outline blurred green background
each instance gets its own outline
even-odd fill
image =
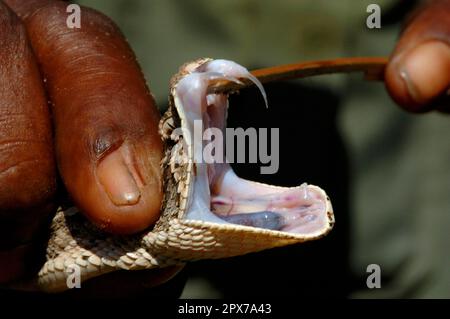
[[[365,82],[357,75],[333,76],[293,81],[301,87],[316,88],[319,95],[322,89],[337,99],[336,113],[333,117],[338,133],[344,142],[348,168],[348,183],[343,181],[342,187],[348,187],[347,218],[339,218],[344,213],[336,209],[336,231],[345,230],[348,242],[343,251],[334,251],[337,256],[347,256],[349,276],[339,284],[347,287],[335,287],[338,296],[348,295],[355,298],[400,297],[450,297],[450,237],[448,233],[450,226],[450,118],[436,113],[418,116],[404,113],[389,98],[382,83]],[[119,25],[135,52],[159,106],[163,110],[167,102],[169,79],[184,62],[201,57],[208,57],[229,59],[249,67],[261,67],[307,60],[327,59],[350,56],[387,56],[392,51],[399,33],[402,14],[395,11],[400,1],[307,0],[82,0],[77,3],[95,8],[108,15]],[[212,272],[226,271],[223,260],[189,266],[186,271],[188,278],[182,297],[220,297],[229,295]],[[303,294],[308,295],[308,288],[293,285],[292,277],[307,277],[313,274],[303,272],[283,274],[263,264],[252,264],[262,271],[260,281],[272,275],[283,283],[290,295]],[[366,28],[367,7],[371,3],[380,4],[382,12],[382,29],[371,29]],[[367,289],[366,284],[366,267],[370,264],[379,264],[382,272],[381,289]],[[321,271],[316,274],[317,291],[336,275]],[[231,278],[237,277],[233,272],[226,272],[221,275],[231,281],[237,291],[248,289],[238,286],[248,284]],[[300,162],[289,156],[281,158],[282,164],[295,172]],[[280,294],[269,286],[258,294],[270,296]],[[307,100],[295,102],[303,108],[315,107]],[[334,268],[333,259],[328,260],[327,268]],[[277,262],[290,264],[288,256]],[[250,276],[252,267],[248,267],[246,276]],[[320,125],[321,116],[313,118]],[[309,150],[299,150],[307,156]],[[307,260],[311,264],[313,269],[315,260]],[[340,180],[333,180],[339,188]],[[293,142],[298,143],[298,137],[293,137]]]

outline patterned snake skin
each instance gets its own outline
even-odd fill
[[[75,264],[81,271],[81,281],[117,270],[137,270],[164,267],[201,259],[211,259],[229,257],[281,246],[317,239],[326,235],[333,228],[334,220],[332,208],[328,196],[326,207],[328,219],[327,227],[311,234],[303,235],[231,224],[218,224],[196,220],[183,219],[192,193],[193,180],[195,176],[195,165],[190,161],[178,161],[179,158],[188,157],[182,146],[182,136],[172,136],[173,129],[185,125],[186,120],[182,109],[174,101],[174,95],[178,81],[189,73],[190,68],[186,63],[172,79],[169,108],[162,118],[159,128],[165,147],[165,156],[162,162],[165,195],[163,200],[160,219],[151,230],[132,236],[116,236],[102,232],[93,226],[73,207],[66,210],[60,209],[53,220],[47,250],[47,259],[39,274],[38,282],[41,289],[50,292],[56,292],[68,289],[66,281]],[[315,186],[309,186],[321,192],[324,191]],[[198,65],[207,59],[195,61]]]

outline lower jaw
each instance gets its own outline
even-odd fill
[[[194,185],[193,201],[188,210],[186,218],[211,222],[221,224],[235,224],[245,226],[305,235],[317,232],[328,225],[327,206],[327,196],[321,189],[315,186],[305,184],[295,187],[281,187],[263,184],[242,179],[235,175],[230,167],[223,172],[223,177],[219,179],[213,187],[207,183],[208,178],[197,176]]]

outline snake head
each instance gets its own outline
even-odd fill
[[[165,197],[161,219],[155,228],[165,234],[159,238],[161,247],[170,247],[172,257],[185,259],[216,258],[227,257],[279,246],[317,239],[327,234],[333,228],[334,218],[331,203],[325,192],[321,188],[304,183],[296,187],[283,187],[259,183],[239,178],[231,168],[226,152],[227,140],[226,123],[228,104],[228,94],[211,94],[208,88],[218,81],[229,81],[239,83],[243,80],[252,81],[259,89],[267,104],[266,94],[262,85],[248,70],[234,62],[225,60],[200,59],[182,66],[179,72],[172,78],[169,110],[163,118],[160,127],[165,145],[165,158],[163,162],[163,168],[165,172]],[[156,235],[149,241],[152,246],[158,241]]]

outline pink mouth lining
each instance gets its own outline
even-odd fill
[[[192,147],[189,151],[196,164],[196,174],[194,184],[194,190],[185,218],[221,223],[231,223],[298,234],[311,234],[323,230],[328,224],[326,195],[319,187],[304,185],[292,188],[285,188],[262,184],[242,179],[235,174],[227,162],[208,164],[202,161],[202,153],[204,140],[191,142]],[[267,102],[264,90],[260,82],[255,78],[243,67],[231,61],[221,60],[213,60],[198,67],[190,74],[181,79],[177,85],[176,98],[182,105],[187,128],[192,134],[195,120],[202,120],[203,129],[214,127],[224,131],[226,124],[226,114],[228,106],[228,99],[226,95],[212,94],[207,94],[208,85],[210,81],[222,78],[237,82],[243,78],[247,78],[255,82]]]

